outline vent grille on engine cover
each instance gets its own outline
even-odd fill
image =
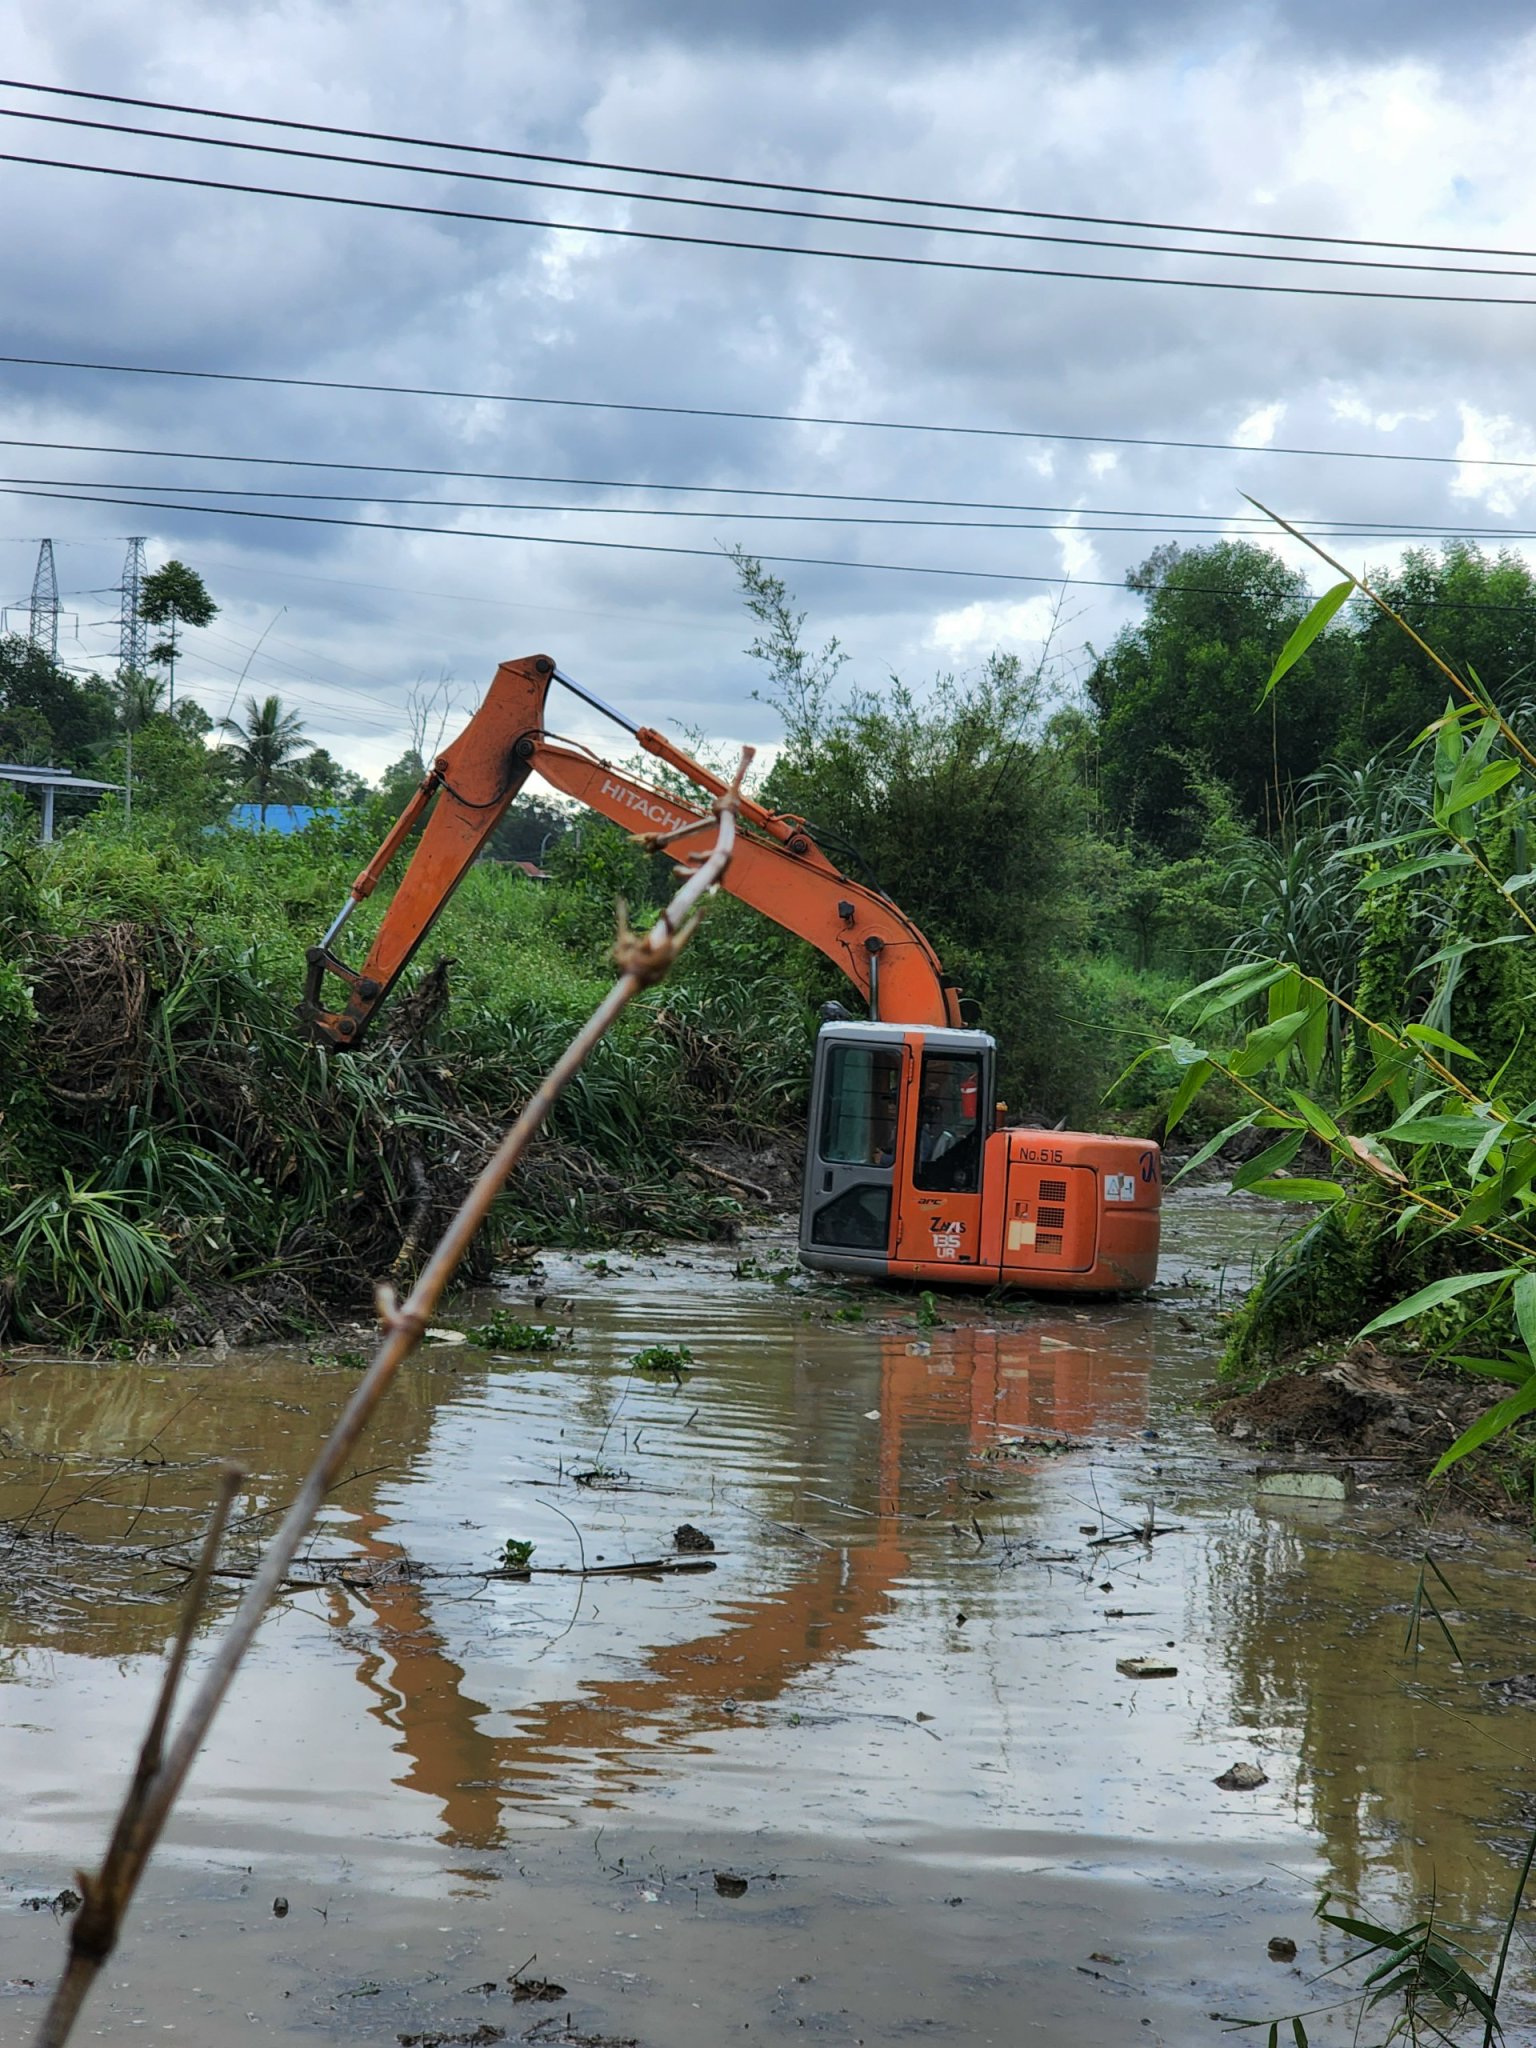
[[[1040,1203],[1064,1203],[1067,1196],[1067,1183],[1062,1180],[1047,1180],[1043,1179],[1039,1182],[1038,1195]]]
[[[1038,1228],[1043,1231],[1060,1231],[1064,1229],[1065,1221],[1065,1207],[1059,1205],[1047,1206],[1042,1203],[1038,1210],[1037,1219]]]

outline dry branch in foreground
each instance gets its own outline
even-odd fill
[[[747,750],[731,786],[712,806],[717,825],[714,847],[681,870],[686,879],[648,933],[635,934],[623,919],[614,955],[621,976],[530,1098],[460,1206],[403,1304],[384,1286],[377,1295],[383,1334],[379,1347],[264,1553],[168,1748],[165,1740],[179,1684],[215,1569],[218,1548],[241,1475],[226,1473],[150,1726],[101,1867],[77,1877],[83,1903],[72,1924],[67,1962],[36,2037],[35,2048],[64,2048],[94,1978],[116,1946],[133,1892],[228,1687],[314,1520],[399,1368],[419,1343],[445,1286],[478,1231],[493,1201],[565,1087],[634,996],[663,978],[696,925],[699,906],[724,875],[734,846],[736,805],[751,750]],[[707,827],[703,820],[654,840],[663,846]]]

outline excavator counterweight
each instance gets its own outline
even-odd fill
[[[816,1048],[800,1227],[801,1258],[812,1268],[952,1284],[1009,1285],[1054,1291],[1123,1292],[1148,1287],[1156,1277],[1161,1183],[1158,1147],[1129,1138],[995,1126],[994,1040],[962,1024],[958,993],[923,934],[889,898],[838,870],[802,821],[745,799],[725,889],[817,948],[840,968],[865,1003],[869,1021],[824,1024]],[[649,726],[633,726],[539,655],[501,664],[470,724],[438,757],[309,959],[300,1016],[320,1042],[352,1051],[531,773],[645,841],[707,824],[721,780]],[[546,697],[556,681],[614,719],[649,753],[702,793],[703,804],[660,791],[545,728]],[[419,822],[421,835],[360,967],[350,967],[335,948],[350,915],[370,895]],[[325,1004],[327,976],[345,991],[336,1008]],[[687,836],[672,851],[686,861]]]

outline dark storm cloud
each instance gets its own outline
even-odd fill
[[[1314,444],[1454,447],[1463,403],[1520,419],[1530,314],[1282,299],[879,267],[375,214],[6,169],[8,349],[490,392],[1227,441],[1242,420],[1279,407],[1276,439]],[[1535,244],[1522,60],[1476,90],[1434,58],[1428,17],[1394,15],[1393,56],[1429,51],[1422,75],[1344,48],[1338,24],[1307,54],[1303,12],[1287,9],[1288,57],[1272,16],[1207,10],[1027,12],[1002,7],[766,9],[460,7],[444,19],[382,0],[363,35],[356,12],[294,0],[279,39],[256,16],[170,4],[125,44],[106,0],[61,14],[14,0],[19,72],[191,101],[600,158],[1096,212],[1179,217]],[[845,562],[784,569],[818,639],[837,631],[868,680],[979,660],[995,641],[1038,637],[1045,579],[1075,573],[1073,637],[1103,643],[1136,606],[1111,586],[1163,536],[965,531],[711,517],[638,522],[610,514],[433,510],[448,496],[632,506],[636,493],[299,474],[85,455],[55,458],[57,476],[317,489],[364,495],[317,511],[374,521],[369,531],[13,499],[0,514],[5,535],[55,535],[73,588],[108,586],[130,531],[199,561],[224,606],[199,683],[218,712],[241,679],[294,696],[320,737],[373,764],[403,743],[399,709],[416,676],[452,669],[472,697],[499,657],[545,648],[613,702],[740,737],[772,738],[742,650],[749,636],[722,547]],[[1245,487],[1299,516],[1481,518],[1482,504],[1453,496],[1451,472],[711,419],[33,371],[0,372],[0,433],[161,447],[583,477],[1228,514]],[[696,556],[594,551],[382,530],[441,517],[462,526],[690,547]],[[595,223],[643,225],[663,217],[633,203],[562,195],[531,204]],[[1017,245],[998,260],[1192,271],[1172,258],[1094,257]],[[36,547],[10,539],[0,556],[4,597],[26,594]],[[306,172],[355,195],[399,193],[387,173]],[[740,220],[741,238],[827,240],[830,230]],[[445,178],[418,187],[430,203],[497,206]],[[111,663],[110,598],[80,652]],[[163,163],[151,145],[112,144],[114,162]],[[1000,583],[938,578],[928,569],[995,570]]]
[[[1483,0],[1470,37],[1467,14],[1438,0],[1358,0],[1342,7],[1331,0],[1255,0],[1237,6],[1222,0],[1084,0],[1033,0],[1023,6],[1000,0],[869,0],[774,0],[774,4],[721,5],[719,0],[587,0],[586,17],[600,40],[632,43],[639,35],[684,47],[721,46],[743,49],[824,49],[859,39],[875,39],[927,52],[969,40],[976,46],[1016,40],[1021,34],[1043,35],[1106,53],[1164,47],[1184,37],[1223,43],[1245,41],[1371,56],[1454,50],[1473,68],[1493,61],[1496,45],[1530,34],[1533,23],[1528,0]]]

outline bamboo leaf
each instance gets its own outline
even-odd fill
[[[1415,1145],[1434,1144],[1473,1150],[1480,1144],[1488,1129],[1487,1121],[1474,1115],[1443,1114],[1417,1117],[1411,1115],[1396,1122],[1380,1135],[1387,1139]]]
[[[1398,1186],[1407,1186],[1407,1177],[1393,1162],[1378,1151],[1373,1141],[1350,1133],[1344,1140],[1355,1159],[1380,1178]]]
[[[1412,1319],[1466,1292],[1511,1280],[1520,1269],[1508,1267],[1495,1270],[1454,1275],[1431,1283],[1376,1317],[1357,1334],[1361,1338]]]
[[[1334,586],[1317,601],[1290,636],[1277,659],[1259,700],[1260,705],[1266,700],[1277,684],[1301,657],[1330,622],[1349,597],[1354,587],[1350,579]]]
[[[1248,961],[1226,970],[1179,997],[1173,1007],[1178,1008],[1207,996],[1219,996],[1221,1000],[1208,1003],[1202,1011],[1202,1019],[1219,1014],[1259,993],[1290,970],[1284,963]]]
[[[1501,1358],[1497,1359],[1465,1354],[1449,1354],[1447,1362],[1474,1376],[1496,1379],[1514,1385],[1523,1385],[1532,1373],[1530,1359]]]
[[[1412,746],[1416,749],[1429,739],[1437,736],[1443,725],[1448,722],[1458,725],[1465,725],[1485,717],[1487,707],[1480,703],[1464,702],[1458,705],[1449,699],[1442,713],[1423,728],[1412,740]]]
[[[1242,1164],[1233,1176],[1231,1184],[1233,1192],[1243,1191],[1264,1180],[1289,1163],[1299,1150],[1305,1136],[1305,1132],[1295,1132],[1286,1135],[1252,1159]]]
[[[1466,941],[1448,945],[1420,964],[1420,973],[1455,960],[1460,960],[1472,954],[1492,947],[1529,942],[1529,935],[1524,933],[1508,933],[1478,942]]]
[[[1416,841],[1439,838],[1441,829],[1433,824],[1365,842],[1343,849],[1350,859],[1365,858],[1381,852],[1398,850]]]
[[[1133,1057],[1106,1091],[1104,1099],[1108,1100],[1122,1084],[1144,1064],[1154,1058],[1164,1048],[1154,1045],[1149,1045]]]
[[[1491,1122],[1482,1139],[1471,1155],[1467,1163],[1467,1174],[1469,1181],[1476,1182],[1492,1154],[1505,1138],[1510,1128],[1507,1122]]]
[[[1229,1062],[1234,1075],[1249,1076],[1259,1072],[1281,1056],[1291,1044],[1308,1021],[1308,1012],[1303,1008],[1248,1032],[1242,1049]]]
[[[1465,748],[1465,741],[1459,720],[1454,715],[1457,708],[1449,698],[1436,737],[1435,766],[1436,786],[1448,789],[1454,780]]]
[[[1536,1370],[1536,1272],[1528,1269],[1519,1275],[1512,1290],[1513,1307],[1520,1335],[1532,1360],[1533,1370]]]
[[[1400,1113],[1401,1118],[1417,1117],[1423,1114],[1435,1104],[1443,1101],[1449,1092],[1445,1085],[1438,1083],[1432,1087],[1423,1090],[1408,1103]]]
[[[1496,718],[1485,716],[1479,720],[1476,732],[1462,761],[1459,780],[1480,771],[1487,760],[1499,735],[1499,725]]]
[[[1330,1180],[1300,1177],[1288,1178],[1272,1178],[1252,1183],[1248,1191],[1270,1198],[1298,1203],[1331,1202],[1344,1198],[1345,1190],[1340,1183]]]
[[[1318,989],[1308,986],[1303,988],[1302,998],[1307,1011],[1307,1021],[1298,1036],[1297,1046],[1308,1083],[1315,1086],[1321,1074],[1328,1049],[1329,1037],[1330,1005],[1328,998]]]
[[[1368,1944],[1370,1948],[1399,1951],[1409,1945],[1418,1928],[1406,1930],[1393,1930],[1350,1916],[1326,1911],[1327,1895],[1317,1909],[1315,1917],[1352,1937]]]
[[[1470,1059],[1482,1065],[1481,1057],[1471,1049],[1444,1033],[1426,1025],[1415,1023],[1405,1026],[1403,1035],[1414,1042]]]
[[[1472,855],[1449,849],[1384,868],[1375,870],[1362,877],[1359,885],[1362,890],[1368,892],[1427,873],[1474,866]]]
[[[1269,1021],[1276,1021],[1304,1006],[1304,990],[1302,976],[1293,965],[1269,987],[1267,999],[1267,1013]]]
[[[1461,773],[1437,810],[1437,818],[1448,819],[1482,801],[1502,788],[1521,773],[1521,763],[1507,760],[1493,763],[1465,780]]]
[[[1236,1119],[1204,1144],[1166,1181],[1166,1186],[1171,1187],[1212,1158],[1226,1142],[1240,1131],[1251,1127],[1254,1120],[1251,1116],[1246,1115]]]
[[[1340,1137],[1339,1127],[1325,1111],[1300,1091],[1293,1089],[1289,1091],[1289,1098],[1313,1132],[1327,1142],[1335,1141]]]
[[[1486,1223],[1491,1217],[1515,1204],[1536,1178],[1536,1143],[1527,1137],[1511,1147],[1502,1170],[1492,1175],[1477,1188],[1458,1219],[1462,1224],[1475,1225]]]
[[[1213,1063],[1203,1055],[1187,1068],[1170,1104],[1165,1120],[1165,1131],[1171,1133],[1214,1071]]]
[[[1536,1409],[1536,1372],[1533,1372],[1517,1392],[1494,1406],[1468,1428],[1442,1456],[1428,1475],[1431,1480],[1438,1478],[1453,1465],[1486,1443],[1505,1432],[1524,1416]]]
[[[1368,1078],[1341,1107],[1345,1111],[1354,1110],[1368,1103],[1384,1091],[1392,1092],[1403,1075],[1407,1072],[1411,1055],[1387,1051],[1383,1053],[1373,1066]]]

